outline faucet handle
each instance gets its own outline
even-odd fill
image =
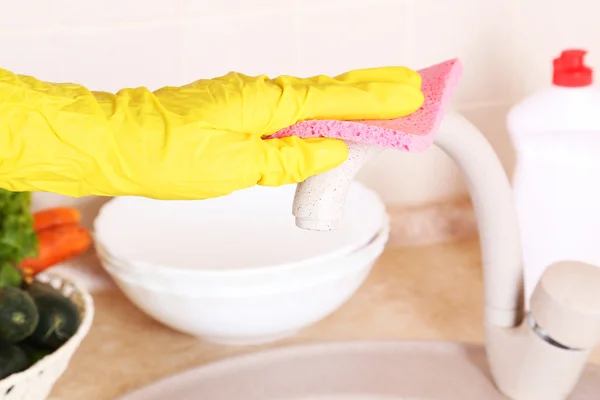
[[[586,263],[578,262],[560,262],[552,265],[546,270],[533,292],[530,304],[530,316],[533,320],[532,324],[537,333],[546,336],[545,340],[566,348],[586,350],[595,347],[600,339],[600,268]]]

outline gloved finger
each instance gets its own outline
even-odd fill
[[[183,125],[195,125],[202,129],[222,130],[264,137],[303,120],[316,119],[356,120],[363,119],[389,119],[405,116],[417,110],[423,103],[424,98],[420,89],[421,78],[418,73],[404,67],[386,67],[352,71],[337,77],[320,76],[305,78],[286,76],[270,79],[266,76],[252,77],[237,73],[232,73],[210,80],[200,80],[179,88],[163,88],[153,93],[166,115],[176,116],[177,123]]]
[[[351,120],[370,119],[389,119],[402,117],[411,114],[420,108],[425,100],[420,87],[420,78],[416,72],[410,73],[403,69],[397,80],[388,80],[394,73],[393,69],[382,68],[370,71],[355,71],[336,78],[322,76],[305,79],[289,77],[280,77],[274,80],[272,86],[266,85],[262,91],[255,93],[266,106],[257,111],[257,121],[267,121],[262,135],[268,135],[299,121],[315,119]],[[371,77],[372,81],[366,80]]]
[[[264,164],[261,170],[261,177],[257,184],[265,186],[279,186],[287,184],[300,182],[314,175],[325,172],[336,167],[346,160],[348,153],[348,148],[342,140],[320,138],[306,139],[301,139],[297,137],[288,137],[281,139],[273,139],[263,140],[264,146]]]
[[[419,89],[421,88],[422,80],[420,74],[410,68],[397,66],[395,67],[387,67],[369,68],[353,70],[337,76],[334,79],[351,83],[389,82],[405,83]]]

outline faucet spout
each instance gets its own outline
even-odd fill
[[[514,206],[510,184],[500,161],[488,141],[474,126],[465,121],[460,129],[447,129],[439,132],[434,143],[453,159],[465,176],[476,214],[482,254],[484,282],[486,348],[491,372],[498,389],[513,400],[566,400],[578,381],[591,350],[600,339],[600,269],[581,263],[563,263],[549,267],[532,296],[530,314],[524,319],[523,290],[523,276],[517,214]],[[342,216],[346,193],[351,181],[362,166],[382,150],[378,147],[366,144],[349,143],[349,159],[335,170],[308,179],[298,185],[293,209],[297,226],[304,229],[319,230],[333,230]]]
[[[448,154],[458,166],[466,179],[476,216],[481,246],[485,294],[485,320],[488,325],[508,328],[519,325],[523,317],[523,277],[520,238],[516,209],[514,205],[510,183],[501,163],[492,147],[483,135],[473,126],[469,124],[470,129],[446,130],[438,133],[435,144]]]
[[[476,213],[481,240],[485,286],[486,321],[498,327],[512,327],[518,325],[522,318],[522,285],[521,253],[518,224],[509,181],[495,152],[483,135],[473,126],[465,121],[462,125],[472,129],[446,130],[439,132],[435,144],[447,153],[459,166],[467,180]],[[293,206],[297,226],[304,229],[325,231],[334,229],[342,216],[348,187],[361,167],[382,151],[382,147],[369,144],[348,142],[349,154],[347,161],[333,170],[310,178],[298,184]]]
[[[367,163],[382,151],[383,147],[355,142],[348,142],[348,157],[346,161],[336,168],[327,172],[311,177],[297,185],[293,206],[293,212],[297,226],[303,229],[318,231],[330,231],[336,229],[343,216],[343,211],[348,190],[354,178],[363,165]]]

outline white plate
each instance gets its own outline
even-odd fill
[[[295,184],[277,188],[257,187],[236,192],[228,196],[202,201],[160,201],[149,199],[129,197],[116,198],[103,206],[95,224],[95,236],[109,254],[122,260],[181,269],[231,269],[279,266],[309,261],[333,258],[350,253],[365,244],[380,230],[385,218],[385,207],[376,193],[355,182],[349,190],[345,212],[340,228],[331,232],[313,232],[299,229],[295,226],[292,208]]]
[[[124,396],[120,400],[311,400],[401,400],[405,399],[432,400],[500,400],[505,398],[496,391],[491,381],[487,367],[484,349],[480,346],[443,342],[372,341],[366,342],[326,343],[316,345],[289,347],[230,359],[194,369],[157,382],[140,390]],[[589,365],[583,377],[570,400],[595,400],[600,392],[600,367]]]

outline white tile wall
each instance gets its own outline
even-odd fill
[[[406,65],[410,63],[409,54],[406,50],[410,44],[406,33],[409,22],[408,15],[409,5],[402,2],[370,2],[366,1],[362,3],[301,10],[295,13],[295,21],[294,28],[297,40],[297,56],[298,60],[295,70],[299,75],[332,74],[339,74],[351,69],[390,65]]]
[[[275,12],[271,13],[259,13],[250,18],[241,14],[230,15],[222,14],[186,19],[182,24],[182,51],[185,67],[185,78],[191,81],[204,77],[212,77],[221,75],[233,70],[252,75],[266,74],[271,75],[278,75],[291,72],[296,63],[297,56],[296,47],[296,37],[293,24],[293,15],[288,12]]]
[[[465,65],[465,74],[453,105],[485,132],[510,172],[513,162],[512,150],[503,126],[506,110],[516,99],[549,83],[551,60],[565,46],[582,46],[591,50],[589,61],[600,67],[600,26],[597,22],[600,6],[597,0],[464,0],[111,0],[94,1],[69,0],[0,0],[0,66],[51,81],[78,81],[93,89],[116,90],[123,87],[143,85],[154,88],[220,75],[232,70],[248,73],[312,75],[319,73],[335,74],[348,69],[401,63],[417,68],[452,57],[460,57]],[[465,190],[456,169],[443,154],[434,150],[421,157],[388,152],[362,176],[375,185],[387,200],[398,203],[433,201],[462,194]],[[396,177],[384,175],[391,165],[416,171],[402,178],[403,184],[395,187]]]
[[[600,13],[600,3],[593,0],[521,0],[518,4],[515,20],[520,52],[516,59],[523,72],[515,78],[518,85],[519,95],[523,95],[544,85],[551,78],[551,64],[548,59],[557,54],[564,48],[571,47],[583,47],[589,50],[589,63],[595,65],[600,75],[600,24],[598,20]]]
[[[507,70],[507,60],[514,59],[515,47],[511,17],[511,0],[416,0],[410,18],[412,25],[412,34],[410,48],[415,66],[427,66],[448,58],[459,57],[463,61],[465,69],[459,92],[455,97],[456,102],[472,104],[504,102],[511,97],[511,75]]]

